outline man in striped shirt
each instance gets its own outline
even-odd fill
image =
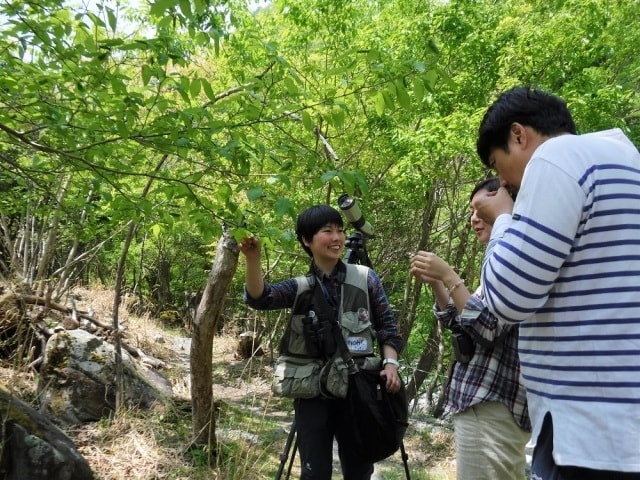
[[[596,479],[640,479],[640,153],[619,129],[578,136],[568,107],[562,99],[536,89],[516,87],[502,94],[487,111],[480,125],[477,150],[483,164],[498,171],[503,188],[478,198],[473,206],[482,219],[494,225],[493,232],[505,232],[499,237],[492,235],[482,270],[487,308],[503,321],[519,324],[519,354],[536,446],[533,454],[532,480]],[[518,191],[512,214],[509,192]]]

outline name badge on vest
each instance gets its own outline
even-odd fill
[[[368,352],[370,348],[367,338],[359,336],[349,336],[346,341],[349,351],[354,352]]]

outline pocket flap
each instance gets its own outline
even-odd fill
[[[275,375],[284,378],[306,378],[311,376],[320,369],[321,364],[318,360],[310,359],[305,359],[287,356],[278,357],[278,362],[275,368]]]
[[[368,319],[366,320],[359,320],[357,312],[344,312],[341,318],[341,326],[345,328],[349,331],[356,334],[360,333],[371,327],[371,323]]]

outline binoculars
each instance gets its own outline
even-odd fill
[[[337,349],[335,338],[332,331],[333,325],[326,319],[320,319],[312,309],[307,314],[303,319],[303,334],[305,342],[305,347],[309,356],[313,358],[330,358],[336,353]]]

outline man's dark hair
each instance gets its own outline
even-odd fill
[[[576,134],[576,127],[565,101],[558,97],[533,87],[522,87],[518,86],[502,93],[486,112],[480,124],[477,143],[477,152],[484,165],[489,166],[489,157],[492,150],[498,148],[508,152],[508,142],[511,126],[515,122],[532,128],[542,135],[551,136],[565,133]]]
[[[499,177],[493,176],[485,179],[476,184],[470,195],[469,200],[469,204],[477,192],[481,190],[486,190],[490,192],[497,191],[500,187],[501,183]]]
[[[297,218],[296,229],[297,238],[305,251],[311,257],[312,253],[308,247],[304,245],[303,240],[304,239],[310,242],[315,234],[322,228],[327,225],[335,225],[339,227],[344,227],[342,216],[339,211],[327,205],[321,204],[310,207],[299,214]]]

